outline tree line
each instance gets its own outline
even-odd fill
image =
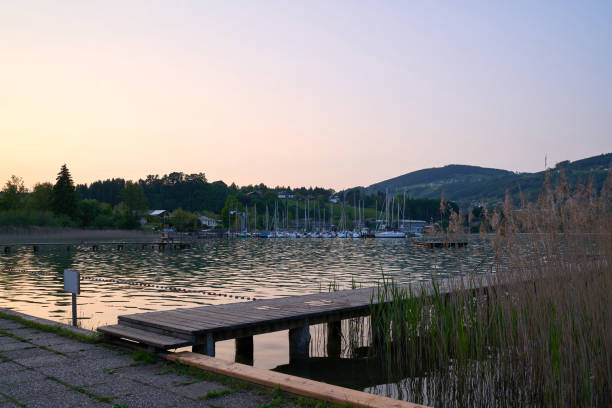
[[[24,227],[35,226],[58,227],[74,227],[106,229],[110,228],[133,229],[139,227],[139,215],[149,207],[141,186],[130,181],[124,182],[121,188],[114,197],[114,203],[101,201],[82,197],[75,187],[71,174],[64,163],[57,175],[55,184],[47,182],[36,184],[31,192],[26,189],[22,178],[14,175],[7,181],[0,195],[0,226],[11,226]]]
[[[204,173],[189,174],[178,172],[162,175],[149,175],[137,181],[116,178],[75,185],[69,170],[64,163],[57,175],[55,183],[39,183],[29,192],[25,187],[21,178],[13,176],[9,179],[0,194],[0,225],[28,226],[32,225],[92,228],[138,228],[140,219],[148,209],[160,209],[169,211],[174,215],[169,221],[183,229],[195,229],[199,227],[197,213],[223,220],[224,227],[228,226],[228,213],[247,209],[252,226],[265,227],[266,211],[271,221],[276,207],[278,218],[284,218],[286,224],[291,220],[309,218],[339,223],[343,213],[349,224],[357,217],[376,219],[380,215],[387,197],[382,193],[368,193],[366,189],[360,187],[339,191],[318,187],[306,187],[292,188],[288,186],[269,187],[262,183],[255,185],[238,186],[234,183],[229,185],[221,181],[209,182]],[[430,199],[414,199],[397,195],[396,202],[401,202],[402,217],[436,221],[440,219],[440,200]]]

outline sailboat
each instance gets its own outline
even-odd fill
[[[390,204],[388,194],[388,189],[385,198],[385,223],[380,225],[374,235],[377,238],[405,238],[406,236],[404,232],[391,230],[387,230],[387,225],[389,225],[389,208]],[[393,216],[391,213],[391,217]]]

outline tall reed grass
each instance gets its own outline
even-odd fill
[[[502,207],[488,213],[482,231],[489,234],[496,256],[495,274],[474,275],[457,282],[450,294],[434,283],[427,292],[401,287],[384,278],[372,300],[370,330],[372,350],[389,371],[390,378],[405,377],[402,390],[411,401],[438,406],[610,406],[612,402],[612,313],[610,298],[612,291],[612,212],[611,202],[612,178],[609,178],[599,193],[590,186],[580,186],[570,191],[563,181],[554,187],[547,183],[537,202],[515,204],[508,198]],[[462,233],[461,216],[450,216],[449,232]]]

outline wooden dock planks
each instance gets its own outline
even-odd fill
[[[289,326],[291,322],[311,320],[328,316],[336,316],[336,320],[344,314],[350,314],[359,310],[365,313],[369,308],[372,289],[362,289],[355,291],[343,291],[251,302],[244,302],[215,306],[208,306],[119,316],[119,323],[127,322],[132,326],[152,327],[182,334],[189,333],[196,335],[219,332],[226,332],[260,326],[281,324],[285,322]]]
[[[147,344],[155,348],[164,350],[172,348],[177,348],[190,345],[192,341],[162,335],[149,331],[136,329],[119,325],[110,325],[99,329],[99,331],[106,335],[121,338],[125,338]]]
[[[119,316],[119,326],[124,325],[135,329],[148,330],[165,336],[185,339],[190,338],[193,342],[211,333],[216,341],[246,336],[339,320],[369,314],[372,298],[377,302],[376,293],[377,289],[372,287],[352,290],[347,290],[281,298],[198,307],[132,314]],[[437,281],[438,291],[443,294],[469,286],[468,278],[454,278]],[[432,282],[421,282],[410,285],[400,285],[406,288],[411,286],[415,295],[420,295],[422,291],[427,294],[435,292]],[[486,282],[480,282],[477,286],[481,287],[486,286]]]
[[[203,352],[214,356],[214,342],[234,338],[246,338],[258,334],[288,329],[305,328],[312,324],[335,322],[345,319],[369,314],[372,301],[389,302],[393,299],[377,299],[377,288],[357,289],[236,303],[133,314],[120,316],[118,325],[102,327],[97,330],[112,336],[134,340],[158,349],[169,349],[192,344],[198,353],[169,353],[167,358],[207,370],[271,387],[278,386],[285,391],[340,404],[348,403],[352,406],[391,408],[415,408],[420,406],[415,404],[344,388],[289,375],[255,368],[243,364],[226,362],[199,353]],[[485,275],[439,280],[435,285],[431,282],[420,282],[400,287],[411,288],[415,296],[433,294],[435,290],[442,295],[465,289],[484,289],[490,284]],[[290,332],[290,355],[292,349],[291,330]],[[250,355],[252,360],[252,337]]]

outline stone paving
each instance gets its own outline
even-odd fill
[[[136,354],[117,348],[82,342],[24,326],[17,322],[0,318],[0,408],[25,407],[35,408],[92,407],[179,407],[183,408],[200,407],[244,407],[248,408],[297,407],[287,396],[278,394],[273,391],[222,377],[187,369],[166,361],[154,360],[151,355],[144,355],[149,361],[145,363],[135,361]]]

